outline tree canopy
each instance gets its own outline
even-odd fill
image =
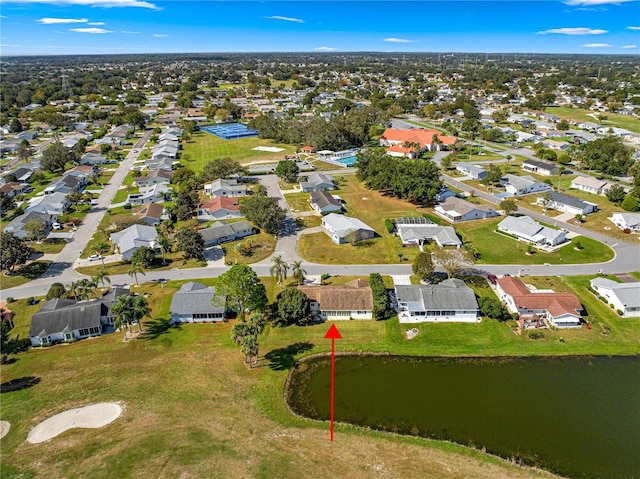
[[[76,161],[76,156],[73,151],[67,148],[61,142],[56,142],[44,149],[40,164],[42,169],[48,172],[54,173],[63,171],[67,163],[72,163]]]
[[[278,234],[280,227],[286,216],[285,210],[278,206],[278,202],[277,198],[255,195],[246,198],[240,206],[240,210],[247,220],[253,223],[269,234],[276,235]]]
[[[202,259],[204,250],[204,240],[201,234],[196,230],[186,228],[182,228],[177,235],[178,244],[177,245],[179,250],[181,250],[184,254],[185,259],[193,258],[198,259]]]
[[[576,156],[584,168],[599,171],[606,174],[613,175],[626,175],[634,162],[631,149],[625,146],[620,138],[611,136],[603,138],[599,138],[580,147],[576,152]]]
[[[280,160],[275,170],[275,174],[280,178],[283,179],[289,183],[293,183],[297,180],[299,172],[299,168],[294,160]]]
[[[13,235],[13,233],[9,233],[2,231],[4,232],[0,232],[0,268],[5,269],[12,273],[16,265],[24,264],[32,253],[32,249],[26,245],[18,238]]]
[[[300,290],[292,288],[286,288],[278,294],[276,302],[276,308],[275,315],[272,323],[276,326],[287,326],[293,324],[301,325],[306,323],[310,316],[310,305],[307,296]]]
[[[202,183],[206,183],[219,178],[227,178],[232,175],[243,173],[244,169],[240,163],[228,157],[224,157],[222,158],[214,159],[205,164],[198,180]]]
[[[240,319],[244,320],[246,310],[262,310],[268,302],[265,287],[260,281],[256,273],[248,265],[234,265],[227,271],[219,276],[216,288],[216,297],[213,298],[214,304],[220,296],[226,296],[227,304],[232,310],[238,313]]]

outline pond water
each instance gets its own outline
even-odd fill
[[[531,465],[536,465],[570,477],[581,478],[640,478],[640,357],[481,358],[423,358],[392,356],[340,356],[336,358],[335,397],[335,420],[390,431],[448,440],[477,447],[507,458],[518,458]],[[301,363],[293,373],[286,399],[293,410],[302,415],[316,419],[329,419],[330,361],[328,357],[318,357]]]

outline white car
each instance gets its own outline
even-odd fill
[[[55,221],[52,225],[52,228],[55,230],[60,230],[62,229],[62,225],[60,223],[56,222]]]
[[[88,257],[89,261],[93,261],[100,260],[104,258],[102,255],[94,254]]]

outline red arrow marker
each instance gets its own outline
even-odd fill
[[[331,339],[332,343],[331,358],[331,376],[330,409],[330,441],[333,441],[334,437],[334,403],[335,381],[335,339],[341,339],[342,337],[336,326],[332,324],[327,332],[324,337],[326,339]]]

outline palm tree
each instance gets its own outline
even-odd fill
[[[164,236],[160,235],[157,240],[156,245],[161,249],[162,257],[162,264],[165,265],[167,264],[166,259],[166,253],[171,251],[171,244],[168,239]]]
[[[129,299],[131,296],[127,295],[123,295],[118,297],[116,302],[112,305],[111,309],[111,313],[114,317],[113,318],[113,322],[115,329],[121,329],[122,327],[124,338],[122,339],[126,339],[126,332],[124,328],[125,324],[131,332],[130,320],[131,322],[131,313],[129,305]]]
[[[102,285],[103,289],[105,288],[105,282],[109,284],[111,284],[108,274],[104,268],[99,271],[92,277],[92,281],[97,285],[99,281]]]
[[[133,322],[138,321],[139,332],[142,332],[141,325],[141,321],[143,317],[150,315],[150,309],[146,301],[143,296],[130,296],[133,316]]]
[[[302,267],[301,265],[302,261],[298,260],[299,261],[294,261],[292,264],[292,275],[295,280],[296,280],[298,286],[299,285],[303,283],[304,283],[305,277],[307,273]]]
[[[110,248],[110,247],[107,243],[103,242],[95,242],[92,247],[92,251],[100,256],[101,258],[103,268],[105,267],[104,260],[104,253],[108,252]]]
[[[272,277],[276,278],[277,282],[282,289],[282,283],[287,277],[287,272],[289,268],[288,264],[284,261],[280,255],[272,258],[273,265],[270,269],[270,273]]]
[[[127,273],[130,277],[134,277],[137,286],[139,285],[137,277],[138,272],[139,274],[145,275],[143,267],[140,263],[136,262],[132,262],[130,268]]]
[[[67,288],[67,296],[73,296],[76,301],[78,301],[78,299],[79,281],[73,281]]]

